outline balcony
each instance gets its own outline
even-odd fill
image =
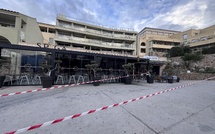
[[[103,50],[99,51],[93,50],[89,50],[79,47],[81,48],[76,47],[68,46],[67,45],[66,50],[73,51],[85,52],[90,53],[102,54],[109,55],[119,56],[134,57],[138,57],[135,55],[128,54],[126,53],[119,52],[105,51],[101,51]]]
[[[209,36],[209,38],[204,39],[206,40],[195,39],[195,43],[194,40],[192,43],[192,41],[188,43],[190,47],[196,47],[206,45],[208,44],[215,43],[215,35],[213,36]]]
[[[95,51],[97,50],[89,50],[79,47],[66,46],[66,50],[71,51],[85,52],[90,53],[102,54],[109,55],[120,56],[133,57],[137,57],[136,55],[132,55],[127,53],[119,52],[105,51],[101,50]],[[17,44],[25,46],[39,47],[35,44],[32,44],[20,42]],[[48,48],[54,49],[54,46],[50,45]]]
[[[180,43],[180,40],[175,38],[167,37],[150,37],[150,40],[155,41],[160,41],[171,42],[175,42]]]
[[[61,30],[67,30],[71,31],[70,30],[84,34],[88,34],[90,35],[94,34],[93,35],[101,37],[102,36],[107,38],[107,37],[112,39],[113,38],[125,40],[134,41],[136,40],[136,36],[127,35],[121,34],[115,34],[111,32],[106,32],[101,30],[97,30],[85,28],[84,27],[74,26],[67,24],[59,23],[59,25],[57,25],[61,28],[65,28]]]
[[[20,31],[14,27],[8,26],[7,27],[3,26],[0,25],[0,36],[2,36],[10,41],[10,43],[13,43],[14,44],[18,42],[19,40],[19,38],[13,38],[15,37],[19,37],[20,35]]]
[[[68,36],[64,35],[57,35],[59,36],[55,36],[55,40],[65,42],[69,42],[74,43],[81,44],[89,46],[101,47],[106,48],[120,49],[129,50],[135,50],[134,45],[132,44],[116,43],[107,42],[103,42],[98,40],[90,39],[75,37]]]
[[[157,49],[155,48],[162,49],[170,49],[174,46],[169,45],[157,44],[153,44],[152,48],[153,48]]]

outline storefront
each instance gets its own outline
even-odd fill
[[[2,64],[1,75],[6,74],[6,79],[3,85],[37,85],[41,83],[38,80],[39,76],[43,74],[43,69],[41,65],[46,55],[50,55],[52,63],[51,63],[54,68],[55,64],[54,60],[59,60],[63,61],[60,63],[61,69],[55,71],[55,75],[61,74],[70,76],[72,75],[79,74],[84,75],[82,74],[87,74],[87,70],[84,66],[92,61],[96,61],[102,69],[100,72],[101,75],[107,75],[111,73],[118,76],[121,75],[125,75],[123,70],[122,65],[129,62],[132,63],[137,62],[137,57],[131,57],[112,55],[99,54],[95,53],[86,52],[70,51],[63,49],[54,49],[38,46],[32,47],[34,46],[27,46],[11,44],[0,44]],[[140,61],[148,61],[145,59],[140,59]],[[55,83],[58,84],[63,84],[61,83]]]

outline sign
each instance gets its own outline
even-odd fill
[[[41,48],[50,48],[50,45],[49,44],[45,44],[37,43],[37,46]],[[60,46],[56,45],[52,48],[55,49],[62,50],[66,50],[66,47],[64,46]]]
[[[158,57],[156,56],[144,56],[143,58],[151,60],[158,60]]]
[[[1,49],[1,56],[4,57],[11,57],[11,51],[10,51],[6,49]]]

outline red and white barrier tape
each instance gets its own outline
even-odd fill
[[[62,122],[67,120],[72,119],[86,115],[90,114],[104,110],[114,107],[118,106],[132,102],[147,98],[164,93],[181,88],[192,85],[196,83],[200,82],[202,81],[198,81],[194,82],[180,86],[173,88],[161,91],[153,94],[148,94],[150,95],[143,96],[129,100],[114,104],[107,106],[106,106],[99,108],[87,111],[82,113],[76,114],[62,118],[61,118],[54,120],[50,121],[40,124],[34,125],[20,129],[13,131],[5,133],[8,134],[16,134],[21,133],[35,129],[51,125],[53,124]]]
[[[4,94],[0,94],[0,97],[4,97],[9,96],[22,94],[35,92],[48,90],[60,88],[71,87],[81,85],[87,84],[95,82],[100,82],[108,80],[121,79],[119,78],[129,77],[127,76],[119,76],[121,77],[116,77],[104,79],[92,81],[84,82],[73,84],[63,85],[55,86],[48,88],[40,88],[38,89],[25,91],[12,93]]]

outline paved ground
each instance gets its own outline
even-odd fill
[[[112,108],[92,114],[77,118],[53,125],[26,132],[30,134],[34,133],[59,134],[69,133],[82,134],[93,134],[97,133],[108,134],[158,134],[177,134],[181,133],[186,134],[194,133],[215,134],[215,81],[206,81],[201,83],[152,97],[120,106]],[[146,95],[174,87],[192,82],[193,81],[182,81],[179,83],[172,83],[174,84],[162,83],[148,84],[144,82],[136,83],[130,85],[120,84],[103,84],[97,87],[90,85],[83,85],[75,87],[70,87],[62,89],[56,89],[48,91],[43,91],[6,97],[0,97],[0,133],[11,131],[52,120],[83,112],[93,109]],[[0,90],[0,94],[39,88],[40,87],[4,87],[3,90]]]

